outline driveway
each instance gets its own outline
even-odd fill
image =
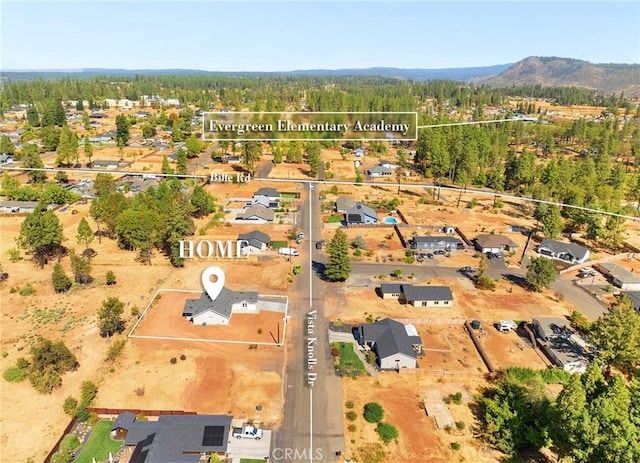
[[[232,459],[232,463],[239,463],[241,458],[258,459],[263,460],[270,455],[271,430],[264,430],[264,434],[261,440],[247,439],[239,439],[231,437],[227,449],[227,453]]]

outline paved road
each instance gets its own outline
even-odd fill
[[[314,246],[314,237],[319,237],[321,224],[316,219],[320,217],[318,191],[306,191],[301,197],[298,217],[301,229],[307,238],[300,247],[302,252],[296,263],[302,264],[304,271],[297,279],[294,292],[291,296],[291,319],[288,326],[289,332],[286,354],[286,365],[283,381],[285,401],[282,426],[274,433],[270,462],[333,462],[337,460],[336,453],[344,448],[344,439],[342,423],[342,392],[340,380],[335,376],[326,337],[327,329],[323,311],[323,298],[327,283],[321,281],[315,270],[314,258],[319,255]],[[310,337],[315,338],[312,348],[317,361],[312,372],[317,373],[317,378],[311,387],[308,383],[308,371],[307,359]],[[317,311],[313,329],[308,332],[307,315],[312,309]]]

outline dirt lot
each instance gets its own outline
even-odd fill
[[[467,372],[488,372],[483,362],[463,325],[415,325],[422,340],[426,356],[418,358],[418,366],[422,369],[428,369]]]
[[[278,322],[280,326],[280,334],[283,329],[283,313],[261,311],[256,314],[232,314],[229,326],[210,326],[204,327],[191,323],[182,317],[182,309],[184,302],[188,299],[195,299],[199,297],[200,293],[173,292],[169,290],[160,292],[145,315],[133,334],[140,336],[151,336],[208,340],[236,341],[240,342],[273,343],[272,335],[277,338]]]
[[[7,355],[0,358],[0,367],[3,371],[29,352],[30,344],[38,334],[54,339],[61,338],[79,360],[79,370],[63,375],[63,386],[47,396],[35,392],[27,380],[20,383],[1,382],[0,395],[2,406],[0,441],[3,461],[23,461],[30,456],[41,461],[70,419],[63,413],[62,404],[67,396],[79,397],[80,384],[89,379],[100,386],[95,405],[108,407],[173,408],[215,413],[231,412],[254,417],[257,403],[265,406],[258,419],[269,423],[278,422],[281,405],[281,358],[279,349],[260,345],[255,351],[235,345],[211,345],[207,343],[137,340],[128,341],[122,356],[112,366],[103,362],[110,341],[100,337],[96,325],[96,310],[107,297],[118,296],[124,303],[127,329],[134,323],[132,308],[142,309],[158,287],[198,289],[202,269],[212,263],[199,260],[188,261],[183,269],[172,268],[164,256],[154,253],[151,267],[136,262],[134,253],[119,249],[114,241],[107,239],[90,243],[98,253],[91,263],[94,282],[86,287],[76,286],[62,296],[54,292],[50,282],[52,265],[39,269],[23,254],[23,260],[13,263],[6,258],[8,250],[15,247],[14,239],[25,216],[1,217],[0,251],[3,269],[10,277],[1,287],[0,350]],[[247,271],[253,275],[252,285],[262,293],[279,293],[288,288],[289,264],[281,258],[263,262],[218,262],[224,268],[228,287],[239,288],[246,282]],[[96,225],[88,215],[89,204],[72,206],[79,213],[57,212],[64,229],[64,245],[82,251],[75,238],[77,225],[84,216],[95,231]],[[214,239],[228,231],[234,240],[240,228],[217,227],[194,239]],[[116,274],[117,282],[113,287],[105,285],[105,273],[110,270]],[[35,295],[21,296],[17,290],[28,284],[35,288]],[[61,264],[68,275],[72,275],[69,258],[64,257]],[[138,396],[135,390],[144,387],[144,394]],[[171,357],[178,357],[176,365],[169,362]],[[277,231],[268,231],[277,239]],[[269,336],[266,324],[262,331]],[[179,359],[182,353],[187,357],[184,361]]]
[[[358,418],[353,422],[345,420],[345,431],[346,447],[343,453],[345,459],[356,457],[361,462],[366,449],[381,443],[388,456],[384,461],[414,463],[459,461],[464,462],[500,462],[505,457],[497,452],[482,448],[473,435],[473,429],[478,425],[466,400],[460,405],[449,405],[450,411],[455,421],[465,422],[465,428],[461,431],[454,430],[449,432],[437,429],[432,419],[426,415],[421,403],[425,388],[436,386],[445,395],[461,391],[464,397],[472,397],[485,382],[481,379],[469,380],[457,378],[451,381],[447,378],[438,378],[420,375],[408,374],[384,373],[374,378],[343,379],[344,400],[354,402],[353,410],[358,414]],[[399,435],[397,441],[384,446],[375,432],[375,426],[365,421],[361,415],[364,404],[374,400],[381,404],[385,410],[384,421],[398,427]],[[461,446],[460,451],[453,451],[449,444],[453,442],[458,442]],[[348,425],[355,424],[356,431],[350,431]]]
[[[495,368],[499,368],[520,367],[524,366],[536,369],[543,369],[547,367],[547,363],[533,350],[525,340],[520,337],[514,330],[507,333],[500,333],[492,326],[485,325],[482,332],[477,333],[481,343]]]

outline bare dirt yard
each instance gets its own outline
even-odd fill
[[[382,373],[375,378],[369,377],[343,379],[343,388],[345,403],[350,401],[354,404],[352,409],[358,415],[355,421],[345,420],[345,432],[346,448],[343,454],[345,460],[356,458],[360,461],[364,461],[365,456],[373,452],[385,452],[387,457],[381,461],[394,461],[410,463],[441,462],[496,462],[503,461],[504,455],[486,448],[475,438],[473,431],[479,424],[470,409],[469,400],[485,384],[484,379],[442,378],[406,373]],[[449,431],[437,429],[432,418],[426,415],[422,402],[426,390],[435,386],[444,396],[458,392],[464,393],[461,405],[451,404],[447,406],[455,421],[465,424],[462,430],[455,428]],[[383,421],[398,427],[399,438],[385,446],[375,432],[375,425],[365,421],[362,416],[363,406],[369,402],[378,402],[385,410]],[[454,442],[460,443],[460,450],[453,450],[450,445]],[[344,406],[345,413],[350,410]]]
[[[273,339],[277,337],[279,323],[279,333],[283,332],[283,313],[264,311],[254,314],[232,314],[230,321],[228,326],[204,326],[195,325],[182,317],[182,308],[186,299],[197,299],[201,293],[179,292],[168,290],[158,294],[133,334],[135,336],[147,336],[177,338],[186,338],[195,340],[210,341],[216,340],[246,343],[274,343]]]
[[[541,358],[539,354],[534,351],[527,342],[514,331],[506,333],[501,333],[492,326],[485,326],[482,332],[477,333],[481,344],[492,363],[497,368],[521,367],[525,366],[529,368],[539,369],[543,369],[547,367],[547,363]]]
[[[39,336],[62,340],[77,357],[81,367],[62,376],[62,386],[49,394],[40,394],[33,389],[28,380],[18,383],[1,382],[0,442],[3,461],[24,461],[30,456],[40,462],[71,418],[63,413],[62,404],[67,396],[78,397],[82,381],[94,381],[99,388],[95,406],[194,410],[203,413],[233,413],[271,423],[279,421],[282,402],[281,387],[282,358],[280,348],[260,345],[256,350],[244,345],[213,345],[208,343],[146,340],[129,340],[119,358],[113,363],[105,362],[105,356],[111,340],[100,337],[96,322],[96,311],[107,297],[118,297],[124,304],[124,317],[127,331],[137,319],[132,313],[140,312],[158,288],[199,289],[201,271],[214,262],[197,259],[187,261],[184,268],[173,268],[162,254],[154,251],[151,267],[137,262],[135,253],[119,249],[114,240],[96,237],[90,246],[98,253],[91,261],[93,282],[85,286],[75,285],[66,294],[56,294],[51,286],[52,262],[40,270],[23,251],[20,260],[12,263],[8,258],[8,250],[13,248],[24,216],[1,216],[0,251],[3,269],[10,277],[0,287],[1,312],[0,319],[0,370],[13,366],[19,357],[28,357],[31,344]],[[275,256],[267,261],[214,261],[224,269],[228,286],[237,289],[247,287],[247,275],[251,275],[250,287],[264,294],[281,294],[291,286],[288,280],[291,264]],[[63,245],[81,252],[85,247],[76,243],[76,227],[84,216],[95,231],[97,226],[88,215],[89,204],[74,206],[64,212],[56,212],[64,228]],[[216,239],[223,229],[234,240],[241,229],[213,227],[195,239]],[[116,274],[116,285],[106,286],[105,273],[110,270]],[[60,261],[67,275],[73,276],[68,256]],[[24,290],[30,284],[36,292],[28,296]],[[265,324],[262,337],[269,335],[270,328]],[[256,325],[249,329],[259,339]],[[254,407],[263,404],[263,411],[258,413]],[[174,365],[170,361],[174,356],[177,360]],[[201,226],[207,219],[196,222]]]

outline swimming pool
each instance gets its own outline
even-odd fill
[[[383,219],[383,221],[384,223],[389,224],[396,224],[398,223],[397,219],[393,217],[388,216]]]

